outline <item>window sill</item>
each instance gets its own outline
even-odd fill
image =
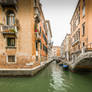
[[[7,64],[16,64],[16,62],[7,62]]]
[[[14,46],[7,46],[6,49],[16,49],[16,47]]]

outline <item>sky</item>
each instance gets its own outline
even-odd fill
[[[53,38],[52,36],[52,40],[55,46],[60,46],[65,37],[67,33],[70,33],[70,22],[72,17],[77,4],[78,0],[40,0],[42,4],[42,7],[44,15],[46,20],[50,20],[51,27]]]

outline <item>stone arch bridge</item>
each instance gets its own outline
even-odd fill
[[[81,70],[79,71],[85,70],[89,70],[87,71],[92,70],[92,52],[87,52],[83,54],[81,54],[79,55],[75,61],[76,62],[74,62],[69,65],[71,70],[74,71]]]

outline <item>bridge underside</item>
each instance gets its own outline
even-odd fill
[[[92,52],[90,53],[85,53],[85,54],[78,57],[76,61],[73,65],[73,70],[76,71],[92,71]]]
[[[88,71],[92,71],[92,58],[86,58],[82,60],[77,64],[76,63],[75,70],[85,71],[83,70]]]

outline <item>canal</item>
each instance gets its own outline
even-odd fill
[[[31,78],[32,77],[22,78],[0,78],[0,92],[91,92],[92,88],[92,74],[90,73],[87,74],[87,73],[82,74],[72,73],[68,71],[62,71],[64,70],[60,67],[54,62],[50,64],[47,68],[42,71],[37,75],[36,76]]]

